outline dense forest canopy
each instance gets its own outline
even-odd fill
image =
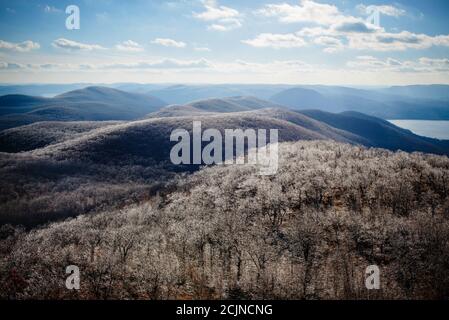
[[[205,168],[187,178],[174,179],[169,189],[136,203],[43,226],[28,232],[19,226],[3,225],[0,233],[1,269],[1,294],[3,298],[95,298],[181,299],[240,298],[263,299],[270,298],[303,299],[448,298],[449,242],[449,158],[442,156],[371,149],[328,141],[281,143],[279,173],[273,176],[259,176],[254,166],[218,166]],[[364,269],[373,263],[381,269],[381,291],[367,291],[364,284]],[[82,275],[81,291],[73,292],[65,289],[65,268],[69,265],[78,265]]]

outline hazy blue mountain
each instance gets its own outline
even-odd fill
[[[91,84],[32,84],[28,85],[0,85],[0,95],[4,95],[17,94],[24,95],[39,96],[52,97],[59,94],[70,91],[85,88]]]
[[[67,121],[90,120],[131,120],[140,118],[151,112],[155,111],[166,105],[166,103],[157,98],[145,94],[131,93],[111,88],[101,87],[87,87],[87,88],[71,91],[57,96],[53,98],[34,97],[21,95],[8,95],[0,97],[0,130],[14,127],[39,121]]]
[[[51,105],[58,102],[53,99],[34,96],[21,95],[15,94],[0,96],[0,115],[10,114],[15,113],[23,113],[28,112],[40,106],[47,105]]]
[[[319,109],[331,112],[356,111],[387,119],[449,120],[449,86],[443,85],[399,86],[384,88],[358,88],[338,86],[312,85],[268,85],[258,84],[254,85],[240,84],[200,85],[185,85],[122,83],[117,83],[102,86],[132,93],[146,94],[160,99],[170,104],[184,105],[193,101],[202,100],[227,98],[237,96],[252,96],[271,101],[296,109]],[[69,90],[83,88],[85,84],[70,84],[66,85],[9,85],[0,86],[0,94],[23,94],[37,96],[55,95]],[[11,112],[10,110],[3,108],[3,114]],[[17,112],[27,112],[26,108]],[[1,102],[0,106],[6,107]]]
[[[307,89],[298,87],[285,90],[272,96],[270,100],[293,109],[321,108],[332,108],[337,107],[330,104],[327,98],[316,91],[311,89]]]
[[[149,94],[159,98],[171,104],[185,104],[189,102],[202,99],[215,98],[219,98],[242,95],[242,92],[226,86],[193,86],[179,85],[175,85],[159,90],[152,90],[148,92]]]
[[[186,104],[192,101],[216,98],[223,98],[237,96],[255,96],[262,99],[266,99],[280,91],[289,87],[284,85],[175,85],[158,90],[152,90],[148,92],[149,94],[159,98],[171,104]]]
[[[160,90],[168,87],[172,85],[164,84],[151,84],[129,83],[118,83],[120,84],[105,85],[105,87],[111,87],[119,90],[126,91],[134,93],[140,93],[145,94],[152,90]]]
[[[318,109],[330,112],[355,111],[378,117],[385,119],[412,119],[435,120],[449,120],[449,100],[444,100],[417,98],[399,95],[400,92],[387,92],[372,90],[367,90],[339,87],[313,86],[291,88],[275,94],[270,100],[277,103],[282,104],[296,110],[313,109]],[[409,90],[404,88],[402,90]]]
[[[449,101],[449,85],[411,85],[409,86],[395,86],[388,88],[377,90],[378,91],[384,93],[403,96],[411,98],[417,98],[435,100],[442,100]]]
[[[127,92],[116,89],[96,86],[93,86],[82,89],[73,91],[56,96],[55,99],[64,100],[62,101],[76,103],[83,102],[100,103],[114,105],[118,106],[121,105],[125,108],[127,107],[122,105],[128,105],[128,108],[133,108],[137,113],[139,109],[147,109],[151,108],[155,109],[166,105],[165,102],[157,98],[147,95]]]
[[[365,94],[365,90],[354,89],[341,87],[307,86],[309,87],[296,87],[285,90],[277,94],[270,98],[271,101],[287,106],[295,110],[314,109],[318,109],[333,112],[340,112],[350,110],[354,110],[370,114],[380,115],[389,106],[378,96],[381,94],[375,93]],[[372,99],[375,95],[377,100]]]

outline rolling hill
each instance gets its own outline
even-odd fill
[[[366,146],[372,146],[369,140],[350,132],[335,128],[325,123],[291,110],[279,108],[270,108],[268,109],[263,109],[246,112],[244,114],[267,117],[287,121],[299,126],[320,134],[330,140],[355,144],[360,144]]]
[[[315,110],[296,111],[278,107],[278,104],[251,97],[232,97],[228,98],[200,100],[184,105],[170,105],[147,115],[145,120],[116,124],[112,123],[98,124],[95,128],[88,123],[82,131],[80,123],[58,125],[44,123],[7,130],[0,135],[1,151],[12,152],[27,151],[59,143],[61,148],[77,141],[87,146],[94,142],[114,140],[116,142],[104,142],[112,148],[123,144],[123,149],[118,148],[116,152],[124,157],[130,154],[143,158],[158,155],[160,151],[170,149],[167,145],[171,130],[178,128],[190,129],[194,120],[201,120],[207,128],[230,129],[243,127],[248,128],[280,128],[281,141],[324,139],[392,150],[417,151],[439,154],[449,154],[449,142],[435,139],[421,137],[381,119],[355,112],[346,112],[338,114]],[[50,107],[33,110],[29,115],[45,118],[48,114],[59,109]],[[106,160],[114,159],[117,154],[103,155]],[[92,149],[94,153],[104,149],[99,146]],[[84,115],[76,110],[70,110],[79,117]],[[89,108],[90,115],[94,114],[95,106]],[[127,144],[136,151],[126,150]],[[72,94],[63,98],[71,98]],[[101,119],[101,114],[95,116]],[[101,159],[100,155],[94,158]],[[88,119],[88,115],[82,117]],[[53,119],[57,116],[52,114]],[[148,153],[142,150],[147,149]]]
[[[89,131],[108,126],[119,124],[121,122],[113,121],[99,121],[65,122],[55,121],[53,122],[41,122],[9,129],[0,132],[0,152],[14,153],[33,150],[41,148],[51,144],[73,139]]]
[[[88,87],[83,89],[73,91],[51,98],[34,97],[21,95],[8,95],[0,97],[0,111],[2,116],[0,119],[0,130],[41,121],[78,121],[83,120],[87,121],[106,120],[133,120],[144,116],[149,113],[157,110],[166,105],[166,103],[158,99],[148,95],[126,92],[115,89],[103,87]]]
[[[209,115],[212,113],[223,113],[238,112],[268,108],[278,108],[280,105],[264,100],[248,96],[238,96],[234,97],[208,99],[193,101],[185,105],[170,105],[148,115],[147,118],[168,117],[174,117],[196,115]]]
[[[439,154],[449,154],[449,142],[418,136],[407,130],[402,129],[380,118],[369,116],[355,112],[347,112],[338,114],[317,110],[291,110],[284,108],[279,108],[277,104],[249,97],[235,97],[233,98],[212,99],[202,100],[183,106],[177,105],[164,108],[158,112],[149,115],[150,118],[187,116],[217,114],[237,111],[249,116],[260,116],[284,120],[317,133],[331,140],[360,144],[369,147],[377,147],[391,150],[418,151]]]
[[[175,143],[170,141],[170,135],[173,130],[181,128],[191,132],[193,121],[201,121],[203,130],[210,128],[218,129],[224,135],[224,129],[279,129],[279,141],[313,140],[326,140],[326,136],[286,121],[262,116],[248,115],[241,113],[228,113],[230,114],[149,119],[110,126],[94,130],[77,138],[48,146],[44,148],[31,151],[32,155],[41,158],[49,158],[57,160],[74,160],[91,161],[97,163],[121,163],[147,165],[151,163],[170,163],[169,153]]]
[[[193,121],[201,121],[203,130],[210,128],[218,129],[223,133],[225,129],[279,129],[279,142],[291,142],[307,140],[343,142],[347,144],[383,148],[394,150],[419,151],[449,155],[449,142],[419,137],[409,131],[401,129],[381,119],[353,112],[334,114],[317,110],[297,111],[279,108],[263,108],[274,104],[250,98],[235,97],[230,99],[208,100],[210,105],[200,101],[184,106],[170,106],[161,110],[168,113],[167,118],[160,113],[150,115],[148,119],[118,122],[42,122],[0,132],[0,174],[2,178],[0,185],[0,222],[5,221],[33,225],[95,211],[99,209],[115,208],[144,200],[165,186],[173,184],[186,173],[198,170],[198,165],[175,165],[171,163],[169,155],[174,142],[170,141],[170,135],[174,129],[183,128],[191,132]],[[380,149],[372,152],[386,152]],[[245,110],[235,112],[229,110]]]
[[[331,113],[318,110],[305,110],[299,112],[318,121],[323,122],[331,126],[357,135],[369,141],[371,146],[383,148],[391,150],[401,150],[410,152],[417,151],[439,154],[444,154],[449,155],[449,141],[445,141],[419,136],[408,130],[400,128],[385,120],[360,113],[349,111],[338,114]]]
[[[231,97],[219,99],[209,99],[191,102],[192,103],[187,104],[188,107],[192,107],[200,111],[224,113],[229,112],[237,112],[253,110],[261,109],[266,108],[271,108],[280,107],[280,105],[264,100],[253,97],[247,96],[237,96],[235,97]]]

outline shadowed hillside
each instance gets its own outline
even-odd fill
[[[87,121],[77,122],[61,122],[42,122],[5,130],[0,132],[0,152],[14,153],[24,151],[28,151],[44,147],[48,145],[76,138],[76,137],[92,130],[121,123],[116,121],[92,122]]]
[[[169,156],[171,148],[176,142],[170,142],[170,134],[174,129],[183,128],[192,131],[192,120],[201,120],[203,129],[214,128],[219,130],[252,128],[257,129],[279,129],[279,141],[316,140],[328,139],[320,134],[286,121],[265,117],[237,113],[195,117],[159,118],[107,126],[74,135],[71,139],[64,139],[60,142],[55,141],[43,148],[16,154],[0,153],[0,174],[2,178],[0,185],[0,223],[17,223],[32,226],[50,221],[96,211],[102,208],[115,208],[130,202],[139,202],[165,186],[170,184],[176,172],[190,172],[198,169],[198,165],[175,166],[171,162]],[[52,136],[51,131],[43,136],[48,140],[61,139],[65,136],[57,129]],[[12,132],[20,135],[20,131],[27,132],[27,128]],[[71,123],[68,130],[75,130]],[[34,143],[42,143],[38,138]],[[15,140],[14,135],[8,136]]]
[[[449,154],[449,141],[442,141],[435,139],[418,136],[407,130],[402,129],[382,119],[355,112],[349,112],[337,114],[316,110],[291,110],[284,108],[279,108],[277,104],[250,97],[236,97],[232,98],[212,99],[197,101],[184,106],[169,106],[147,116],[151,118],[185,116],[190,115],[195,116],[220,113],[228,113],[240,111],[246,111],[247,115],[261,116],[284,120],[295,124],[318,133],[327,138],[337,141],[361,144],[368,147],[378,147],[393,150],[418,151],[439,154]],[[300,89],[301,95],[304,89]],[[298,89],[290,89],[295,91]]]
[[[335,114],[316,110],[299,111],[305,115],[318,121],[324,122],[331,126],[347,131],[362,137],[369,141],[372,146],[385,148],[392,150],[401,150],[410,152],[417,151],[440,154],[449,154],[449,145],[448,141],[443,141],[435,139],[419,136],[408,130],[400,128],[385,120],[369,116],[356,112],[344,112],[339,114]]]
[[[366,139],[353,133],[332,127],[323,122],[318,121],[312,118],[297,112],[286,109],[276,108],[271,108],[269,109],[263,109],[246,112],[245,114],[252,114],[258,116],[263,116],[287,121],[312,131],[317,132],[331,140],[356,144],[361,144],[367,146],[371,146],[371,143]]]
[[[231,113],[229,114],[189,117],[157,118],[132,122],[95,130],[77,138],[32,151],[32,155],[60,160],[77,159],[105,163],[113,162],[118,163],[137,163],[146,164],[152,161],[158,161],[169,162],[169,154],[171,149],[177,142],[170,142],[170,135],[173,130],[180,128],[185,129],[191,132],[193,121],[201,121],[203,130],[210,128],[218,129],[224,135],[224,129],[279,129],[279,141],[318,140],[327,139],[324,135],[283,120],[260,116],[248,115],[241,113]]]
[[[31,96],[23,95],[14,94],[8,95],[0,96],[0,115],[4,115],[14,113],[25,113],[31,111],[39,106],[55,104],[59,102],[53,99],[40,97]]]

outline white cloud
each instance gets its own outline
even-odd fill
[[[353,17],[346,17],[345,19],[330,26],[330,30],[334,32],[340,32],[344,34],[362,34],[373,33],[382,29],[361,19]]]
[[[363,50],[386,51],[403,51],[409,49],[416,49],[418,50],[427,49],[434,46],[442,46],[449,47],[449,35],[429,36],[430,35],[412,33],[408,31],[404,31],[397,33],[391,33],[383,31],[380,31],[373,34],[353,36],[348,37],[349,47],[353,49]]]
[[[224,19],[235,18],[240,16],[240,14],[237,10],[227,7],[218,5],[217,1],[213,0],[204,0],[203,3],[205,11],[198,13],[194,13],[193,16],[198,19],[206,21],[214,21]]]
[[[24,69],[26,67],[25,65],[16,63],[0,62],[0,70],[6,70],[10,71],[13,70],[17,70]]]
[[[210,30],[221,31],[228,31],[239,28],[242,26],[241,21],[237,19],[229,18],[231,19],[224,19],[219,21],[219,23],[215,23],[211,25],[208,26],[209,31]]]
[[[0,61],[0,69],[9,71],[18,69],[27,70],[56,71],[98,71],[105,70],[109,71],[130,70],[147,70],[154,69],[165,70],[202,69],[212,68],[213,64],[209,61],[205,59],[191,60],[163,59],[162,60],[146,61],[142,61],[130,63],[116,63],[94,64],[82,63],[84,64],[64,64],[60,63],[22,64],[11,62],[4,62]]]
[[[166,38],[158,38],[154,40],[150,43],[161,45],[167,47],[171,47],[182,48],[186,47],[186,43],[180,41],[176,41],[172,39]]]
[[[25,64],[10,62],[0,62],[0,69],[8,71],[20,70],[37,71],[35,70],[46,71],[62,71],[85,70],[92,69],[95,67],[85,64],[63,64],[51,63],[35,64],[31,63]]]
[[[448,58],[436,59],[429,58],[425,57],[423,57],[418,60],[423,64],[428,65],[442,65],[449,66],[449,60]]]
[[[204,59],[196,60],[188,60],[166,59],[155,61],[145,61],[134,63],[122,63],[108,64],[98,67],[104,69],[129,69],[133,70],[156,69],[201,69],[208,68],[212,65],[208,60]]]
[[[207,47],[195,47],[194,50],[200,52],[211,52],[211,49]]]
[[[357,7],[360,13],[365,14],[369,14],[377,11],[381,14],[389,16],[396,17],[396,18],[402,16],[406,14],[406,11],[404,10],[391,5],[372,5],[366,6],[363,4],[359,4]]]
[[[255,14],[270,17],[277,17],[280,22],[287,23],[308,22],[323,25],[327,25],[336,22],[342,18],[342,16],[337,7],[333,5],[319,3],[307,0],[301,0],[299,5],[291,5],[286,3],[278,4],[268,4],[261,9],[256,11]]]
[[[65,49],[70,50],[82,50],[84,51],[101,50],[106,48],[96,44],[87,44],[81,43],[63,38],[60,38],[53,41],[52,45],[57,48]]]
[[[139,44],[138,43],[131,40],[128,40],[116,45],[116,49],[120,51],[129,52],[140,52],[144,51],[144,48]]]
[[[45,5],[44,10],[47,13],[60,13],[63,11],[53,6],[47,5]]]
[[[342,13],[336,6],[328,4],[320,3],[310,0],[300,0],[298,5],[291,5],[286,3],[278,4],[270,4],[266,5],[261,9],[255,11],[255,15],[260,15],[268,17],[276,17],[281,23],[313,23],[319,25],[328,25],[345,22],[348,19],[356,19],[353,17]],[[374,5],[366,6],[361,4],[357,6],[358,11],[365,15],[376,11],[385,15],[398,17],[406,14],[405,10],[389,5]]]
[[[311,64],[298,60],[279,60],[263,62],[256,62],[240,60],[229,62],[211,61],[203,59],[195,60],[183,60],[169,59],[134,62],[132,60],[112,61],[101,64],[96,63],[72,64],[57,63],[31,64],[24,64],[12,62],[0,62],[0,72],[4,78],[28,81],[32,79],[37,82],[48,82],[48,79],[59,79],[64,72],[70,73],[71,79],[76,76],[77,81],[103,82],[114,81],[145,82],[149,74],[158,76],[159,81],[168,82],[175,82],[196,83],[199,78],[209,83],[237,82],[242,83],[275,83],[310,84],[319,83],[333,85],[350,85],[354,83],[372,85],[389,85],[427,83],[449,83],[449,61],[445,58],[428,58],[424,57],[414,61],[403,61],[393,58],[382,59],[371,56],[361,56],[340,67],[331,67],[319,64]]]
[[[392,58],[388,58],[384,60],[371,56],[358,56],[355,60],[349,61],[346,65],[350,68],[379,73],[389,72],[414,73],[445,73],[449,72],[449,59],[436,59],[424,57],[414,61],[408,60],[403,61]]]
[[[291,33],[289,34],[282,34],[262,33],[264,34],[259,34],[256,38],[248,40],[243,40],[242,42],[251,46],[259,48],[268,47],[279,49],[280,48],[293,48],[302,47],[306,45],[306,43],[303,38]]]
[[[241,41],[255,47],[264,47],[283,48],[300,47],[306,45],[309,41],[319,45],[325,45],[322,41],[331,39],[334,43],[333,48],[325,49],[326,52],[333,52],[345,49],[381,51],[402,51],[410,49],[422,50],[436,46],[449,47],[449,35],[430,36],[425,34],[417,34],[405,31],[395,33],[387,32],[381,28],[372,28],[372,24],[365,27],[356,23],[353,25],[347,23],[332,25],[327,28],[320,27],[310,28],[304,28],[295,33],[281,34],[272,34],[270,33],[260,34],[253,39]]]
[[[1,40],[0,41],[0,49],[13,51],[20,52],[27,52],[32,50],[39,49],[40,47],[39,43],[34,42],[29,40],[19,43],[14,43]]]
[[[255,14],[271,17],[276,17],[281,23],[309,23],[319,25],[305,27],[295,33],[281,34],[261,34],[251,40],[245,40],[244,43],[257,47],[268,47],[285,48],[302,46],[307,42],[325,46],[324,51],[331,53],[345,49],[383,51],[401,51],[411,49],[427,49],[434,46],[442,46],[449,47],[449,35],[430,36],[425,34],[418,34],[407,31],[395,32],[387,32],[384,28],[368,23],[364,18],[343,14],[336,6],[317,2],[310,0],[301,0],[297,6],[285,3],[265,5],[262,9],[257,10]],[[362,4],[357,6],[358,10],[366,13],[376,9],[382,14],[395,17],[401,16],[406,14],[405,10],[391,5],[366,6]],[[330,40],[334,41],[330,46],[322,42]]]
[[[340,51],[344,49],[344,47],[343,43],[339,39],[332,37],[325,36],[321,36],[314,39],[314,43],[325,47],[323,51],[327,53],[334,53]]]
[[[213,63],[213,70],[220,73],[225,74],[231,74],[238,73],[243,75],[250,74],[269,75],[276,76],[280,74],[296,74],[299,72],[309,72],[316,71],[317,67],[308,64],[300,60],[277,60],[270,62],[262,63],[258,63],[242,60],[237,60],[233,62],[221,63]]]
[[[242,26],[241,19],[242,15],[235,9],[224,6],[219,5],[216,0],[204,0],[202,1],[205,11],[198,13],[193,13],[193,17],[200,20],[212,23],[208,27],[209,30],[222,31],[227,31],[239,28]]]
[[[282,23],[293,23],[297,22],[313,24],[317,26],[307,26],[294,33],[278,34],[267,33],[258,35],[254,39],[242,41],[245,43],[257,47],[266,47],[285,48],[302,46],[306,43],[313,43],[324,46],[324,52],[332,53],[346,49],[359,50],[386,51],[401,51],[411,49],[421,50],[436,46],[442,46],[449,47],[449,35],[430,36],[425,34],[418,34],[407,31],[395,32],[387,32],[384,28],[368,23],[364,18],[343,14],[335,5],[324,4],[309,0],[301,0],[298,5],[283,4],[268,4],[255,13],[259,15],[275,17]],[[364,11],[377,10],[383,14],[396,17],[406,14],[405,10],[390,5],[370,6],[359,5],[357,8]],[[333,41],[329,45],[323,42]]]

